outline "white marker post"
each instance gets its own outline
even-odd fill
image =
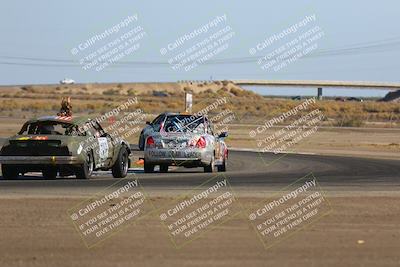
[[[192,92],[191,91],[187,91],[186,93],[185,91],[185,112],[190,113],[192,112],[192,108],[193,102]]]

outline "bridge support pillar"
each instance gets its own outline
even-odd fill
[[[317,96],[318,100],[322,100],[323,98],[323,96],[322,87],[319,87],[318,89]]]

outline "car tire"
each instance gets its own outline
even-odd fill
[[[58,172],[56,168],[52,167],[49,167],[42,170],[42,175],[45,179],[50,180],[56,179],[57,175]]]
[[[15,166],[2,164],[1,168],[2,170],[2,175],[3,179],[8,180],[10,180],[18,178],[19,174],[19,172],[17,168]]]
[[[153,173],[154,171],[154,169],[155,165],[153,164],[146,163],[146,159],[144,162],[144,172],[147,173]]]
[[[222,165],[219,165],[217,166],[218,172],[226,172],[227,160],[228,159],[224,158]]]
[[[129,165],[129,155],[128,150],[124,147],[123,146],[120,150],[116,161],[112,167],[112,174],[114,178],[123,178],[127,176]]]
[[[144,150],[144,145],[145,141],[143,132],[142,131],[139,138],[138,147],[139,145],[139,150],[142,151]]]
[[[215,157],[213,154],[211,161],[209,165],[205,166],[204,167],[204,172],[209,173],[211,173],[215,171]]]
[[[160,172],[163,173],[167,173],[168,171],[169,165],[165,164],[161,164],[160,167]]]
[[[85,161],[84,164],[83,164],[76,169],[75,174],[77,179],[88,179],[91,177],[93,170],[94,163],[93,159],[93,155],[92,153],[88,153]]]

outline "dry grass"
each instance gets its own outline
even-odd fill
[[[50,114],[58,112],[61,96],[72,95],[74,113],[95,114],[104,113],[126,101],[130,97],[137,96],[139,101],[137,105],[131,106],[130,110],[141,108],[145,113],[154,114],[166,111],[182,111],[184,104],[184,91],[191,89],[194,93],[194,107],[196,111],[212,103],[219,97],[227,97],[229,103],[219,109],[231,109],[244,123],[254,123],[281,115],[303,102],[294,100],[265,98],[253,92],[244,90],[228,81],[217,81],[213,82],[191,83],[170,83],[160,84],[156,83],[118,84],[103,84],[27,86],[3,88],[0,95],[0,114],[4,116],[21,117],[21,113],[31,116]],[[367,101],[361,103],[357,102],[342,102],[325,100],[314,103],[309,109],[320,109],[325,116],[327,125],[361,127],[372,123],[386,127],[400,127],[400,105],[396,103]],[[167,93],[166,97],[159,97],[152,95],[155,91]],[[297,118],[292,116],[292,120]]]

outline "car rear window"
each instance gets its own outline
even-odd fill
[[[204,117],[200,116],[201,117],[190,115],[174,115],[172,116],[167,116],[165,120],[163,125],[163,129],[165,132],[172,133],[176,133],[180,132],[185,133],[189,132],[192,133],[204,133],[205,131],[205,121]]]
[[[75,125],[68,123],[61,122],[55,121],[38,121],[40,122],[35,122],[27,124],[24,125],[19,133],[20,135],[24,134],[37,135],[65,135],[69,136],[74,135],[82,135],[82,134],[78,132]]]

